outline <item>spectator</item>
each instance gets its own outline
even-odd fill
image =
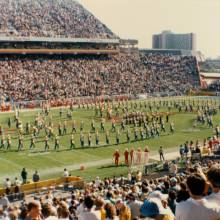
[[[69,175],[69,173],[66,168],[64,170],[63,177],[68,177]]]
[[[105,206],[106,216],[106,220],[119,220],[117,216],[116,215],[116,211],[115,206],[110,203],[107,203]]]
[[[136,218],[140,217],[140,207],[142,206],[143,202],[138,200],[137,199],[135,194],[131,193],[128,196],[128,204],[130,208],[131,212],[131,218],[132,220]]]
[[[27,175],[28,175],[26,170],[27,169],[23,168],[21,174],[22,180],[24,185],[25,184],[27,183]]]
[[[198,174],[190,175],[187,179],[187,186],[189,190],[190,198],[187,200],[178,204],[176,208],[176,214],[175,219],[178,220],[189,220],[187,219],[196,220],[198,219],[203,220],[212,219],[216,219],[220,217],[220,208],[218,204],[218,206],[210,205],[212,203],[209,203],[205,198],[204,200],[203,194],[205,190],[206,181],[205,180],[202,176]]]
[[[86,198],[85,196],[84,204],[85,210],[79,214],[79,220],[100,220],[101,218],[101,212],[99,211],[95,211],[92,209],[94,205],[94,200],[90,197],[92,196],[87,196]]]
[[[9,178],[6,178],[4,185],[5,190],[7,195],[10,193],[11,187],[11,182]]]
[[[41,220],[41,207],[40,203],[36,201],[32,201],[31,203],[30,201],[27,207],[27,211],[28,209],[27,215],[25,219],[27,220],[31,220],[35,219],[36,220]]]
[[[40,181],[40,177],[38,173],[38,171],[35,171],[34,175],[33,173],[33,182],[39,182]]]
[[[19,193],[21,184],[21,181],[16,177],[15,176],[14,187],[15,185],[14,192],[15,193]]]
[[[131,220],[131,212],[128,206],[125,205],[121,199],[118,199],[118,201],[116,201],[116,209],[118,212],[119,220]]]
[[[161,202],[160,199],[156,198],[151,198],[149,199],[144,201],[144,203],[141,208],[140,210],[141,214],[141,218],[142,217],[145,219],[155,219],[170,220],[174,220],[173,216],[168,215]]]
[[[219,165],[214,165],[208,170],[207,175],[208,180],[211,184],[213,190],[212,194],[207,197],[207,199],[209,202],[213,202],[219,205],[220,197],[220,165],[218,164]]]

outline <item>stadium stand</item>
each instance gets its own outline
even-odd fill
[[[37,37],[56,37],[85,38],[116,38],[116,35],[112,33],[109,29],[84,8],[77,1],[67,0],[47,0],[43,1],[39,0],[31,1],[33,0],[17,0],[13,1],[3,0],[0,3],[0,35],[5,36]]]
[[[0,93],[3,94],[7,101],[13,100],[18,101],[39,100],[59,98],[69,98],[81,96],[116,95],[125,94],[160,93],[178,95],[184,94],[188,91],[198,86],[194,78],[198,76],[196,68],[196,61],[194,57],[174,57],[167,55],[146,55],[141,53],[129,54],[121,53],[110,57],[102,55],[98,56],[76,56],[66,57],[62,55],[42,57],[41,56],[29,57],[25,56],[21,57],[12,56],[2,57],[0,60],[0,76],[1,82],[0,89]]]
[[[220,186],[219,184],[220,170],[219,162],[209,159],[194,163],[186,160],[184,169],[176,173],[154,178],[145,177],[138,171],[135,175],[128,174],[128,177],[110,178],[106,178],[102,180],[98,177],[93,181],[87,184],[84,189],[75,189],[71,191],[56,193],[52,190],[47,191],[39,194],[37,193],[28,198],[23,196],[24,198],[22,202],[11,203],[5,194],[0,199],[1,208],[0,206],[0,218],[7,219],[52,219],[81,220],[91,219],[92,220],[121,220],[156,219],[171,220],[190,219],[186,216],[191,216],[191,219],[219,219],[220,215],[219,198],[219,192]],[[194,212],[190,211],[193,206]]]
[[[0,94],[6,101],[16,101],[14,102],[51,99],[63,99],[86,96],[114,95],[156,93],[160,95],[180,95],[185,94],[190,90],[199,87],[198,72],[196,58],[179,56],[152,54],[145,54],[137,50],[135,53],[119,53],[119,42],[123,44],[132,44],[132,48],[138,43],[134,40],[120,40],[117,36],[76,1],[68,0],[47,0],[43,2],[39,0],[32,1],[28,0],[11,1],[3,0],[0,4],[0,51],[1,55],[0,64]]]

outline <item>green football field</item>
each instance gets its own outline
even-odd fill
[[[45,133],[44,129],[40,131],[39,135],[36,139],[36,146],[34,150],[29,150],[30,141],[31,135],[25,134],[25,125],[28,121],[33,127],[36,116],[41,113],[41,110],[29,110],[20,111],[19,119],[21,120],[24,130],[24,150],[17,152],[18,140],[18,132],[15,126],[14,119],[14,112],[10,113],[0,113],[0,124],[4,131],[5,139],[9,133],[12,141],[12,149],[8,151],[4,149],[0,149],[0,182],[2,182],[6,176],[12,179],[16,176],[20,176],[21,169],[25,167],[28,172],[30,180],[35,169],[38,170],[42,179],[44,179],[61,176],[64,168],[67,167],[72,175],[82,176],[86,179],[90,179],[98,175],[103,177],[108,176],[119,175],[127,172],[127,168],[123,166],[116,168],[112,165],[112,159],[115,149],[119,149],[121,153],[127,148],[135,148],[148,146],[151,152],[156,152],[161,144],[165,148],[178,149],[179,145],[191,140],[196,141],[197,139],[202,142],[203,138],[213,135],[213,128],[210,128],[205,122],[205,125],[194,124],[197,115],[196,111],[192,113],[190,112],[183,112],[185,108],[180,112],[172,106],[174,102],[181,102],[185,104],[204,105],[216,106],[217,110],[220,102],[213,99],[206,99],[194,98],[194,102],[188,98],[175,99],[160,99],[160,101],[150,100],[137,101],[137,111],[150,114],[149,107],[145,108],[144,103],[153,107],[152,112],[160,112],[164,114],[168,113],[168,105],[170,105],[172,114],[168,119],[174,123],[175,131],[172,135],[169,129],[169,123],[165,123],[166,133],[161,133],[160,137],[141,140],[139,133],[138,141],[134,141],[133,125],[127,125],[131,132],[131,142],[127,144],[126,132],[121,131],[121,127],[120,123],[123,114],[121,106],[119,109],[119,115],[116,119],[116,129],[120,129],[120,144],[116,145],[116,136],[115,132],[111,132],[111,121],[105,117],[105,129],[110,130],[110,144],[106,146],[105,136],[105,132],[101,132],[100,128],[101,116],[95,116],[95,110],[90,105],[89,109],[76,107],[72,112],[72,119],[67,118],[67,108],[63,109],[63,113],[60,118],[60,109],[51,109],[50,116],[52,119],[55,135],[58,133],[58,126],[59,122],[67,122],[67,134],[60,136],[60,147],[59,151],[54,151],[54,138],[49,139],[50,150],[45,153],[44,148]],[[99,132],[99,137],[100,141],[98,147],[95,143],[95,133],[91,133],[92,137],[92,146],[88,148],[88,133],[91,129],[91,123],[94,118],[96,128]],[[77,125],[77,132],[74,137],[76,148],[72,150],[69,149],[72,126],[73,119]],[[82,120],[84,123],[83,133],[85,138],[85,148],[80,147],[80,124]],[[217,115],[213,116],[213,120],[214,126],[220,123],[219,109]],[[81,165],[85,165],[85,170],[80,172],[79,168]],[[8,119],[11,118],[12,124],[10,128],[8,126]],[[128,102],[129,112],[134,111]],[[157,109],[158,103],[164,103],[163,106]],[[46,123],[48,123],[49,117],[45,117]],[[104,116],[107,114],[104,110]],[[165,115],[162,119],[165,121]]]

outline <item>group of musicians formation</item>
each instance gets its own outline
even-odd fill
[[[101,117],[100,126],[100,131],[105,134],[105,139],[106,145],[115,144],[117,145],[121,143],[121,134],[126,132],[126,142],[142,140],[157,137],[159,137],[162,132],[165,133],[167,128],[166,128],[165,124],[169,124],[169,132],[174,134],[174,123],[169,121],[171,108],[178,109],[179,112],[183,111],[183,107],[185,112],[193,112],[196,108],[198,113],[197,118],[198,122],[204,123],[206,117],[208,125],[213,127],[212,116],[217,114],[216,105],[205,104],[194,107],[196,103],[187,103],[187,105],[184,100],[180,102],[173,101],[163,101],[150,103],[144,102],[132,102],[125,101],[114,103],[116,104],[101,102],[94,104],[79,104],[78,109],[95,109],[95,117]],[[18,133],[18,139],[17,150],[20,151],[24,149],[24,135],[31,135],[29,149],[34,149],[36,145],[36,141],[39,136],[41,130],[45,130],[44,147],[45,151],[48,151],[50,147],[49,140],[54,139],[54,150],[59,150],[60,146],[60,140],[61,136],[66,135],[70,132],[69,150],[76,148],[75,139],[75,135],[77,132],[77,124],[75,120],[72,121],[72,117],[74,106],[72,105],[67,109],[66,114],[67,119],[71,121],[71,129],[68,128],[66,119],[63,123],[59,122],[57,127],[58,133],[54,134],[54,127],[52,117],[49,106],[46,105],[42,107],[42,112],[37,114],[33,127],[28,121],[24,128],[19,116],[20,114],[19,109],[15,109],[14,121],[9,116],[7,123],[9,130],[14,122]],[[91,125],[91,129],[87,133],[87,147],[95,146],[92,143],[92,136],[95,135],[95,145],[100,146],[100,138],[98,126],[96,125],[95,120],[92,120]],[[0,149],[11,150],[12,147],[12,143],[10,134],[5,135],[4,129],[0,125],[0,134],[1,136]],[[84,127],[84,123],[82,120],[78,129],[80,133],[79,141],[82,148],[86,146],[85,142]],[[123,116],[119,126],[116,127],[116,122],[115,118],[119,118],[121,109],[123,113]],[[111,129],[107,131],[105,121],[105,113],[108,120],[111,120]],[[115,143],[110,143],[110,132],[115,134]],[[163,106],[166,106],[168,111],[164,113],[158,112]],[[62,118],[64,114],[64,109],[60,107],[59,114],[60,118]],[[140,109],[150,110],[150,112],[145,112],[137,111],[138,107]],[[130,125],[133,126],[133,135],[131,134]],[[129,109],[134,110],[129,113]],[[219,127],[215,129],[219,131]],[[47,116],[48,118],[48,124],[47,121]]]

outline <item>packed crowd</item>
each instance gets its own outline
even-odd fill
[[[106,57],[81,57],[64,59],[61,55],[53,58],[54,59],[37,57],[33,58],[2,58],[0,61],[0,94],[2,94],[9,100],[20,101],[46,99],[69,98],[80,96],[107,95],[130,94],[153,93],[171,93],[175,95],[185,94],[189,90],[198,86],[196,79],[198,76],[196,65],[196,59],[192,57],[175,57],[168,55],[146,55],[141,53],[135,54],[125,54],[121,53],[110,58]]]
[[[48,0],[44,1],[38,0],[33,1],[31,0],[17,0],[13,1],[3,0],[0,3],[0,34],[8,36],[37,37],[58,37],[85,38],[116,38],[116,36],[103,24],[84,8],[76,1],[68,0]]]
[[[4,194],[1,198],[0,219],[9,219],[58,219],[67,220],[71,219],[88,220],[134,220],[143,219],[147,220],[154,219],[173,220],[171,219],[182,220],[215,220],[220,219],[220,165],[218,161],[210,160],[205,160],[198,163],[186,163],[184,171],[172,173],[162,177],[150,179],[142,176],[140,171],[133,175],[129,173],[127,177],[113,178],[106,178],[102,181],[98,176],[94,181],[87,184],[84,190],[75,190],[64,196],[56,196],[51,192],[39,196],[35,195],[35,198],[31,199],[12,205]],[[64,170],[64,176],[68,175],[67,170]]]
[[[167,55],[157,54],[157,55],[153,54],[149,55],[140,57],[143,64],[144,63],[150,75],[147,83],[146,87],[149,93],[154,92],[162,92],[166,91],[170,92],[174,92],[174,94],[179,94],[188,92],[189,90],[193,88],[193,85],[198,85],[198,70],[197,66],[196,59],[192,57],[179,57]]]
[[[213,91],[219,92],[220,90],[220,80],[216,80],[218,81],[215,81],[209,85],[208,86],[208,90]]]

